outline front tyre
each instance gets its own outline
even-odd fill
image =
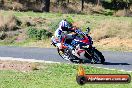
[[[68,56],[70,56],[67,50],[68,49],[59,50],[61,49],[57,48],[58,53],[62,58],[66,60],[70,60],[70,57]]]
[[[83,61],[84,60],[80,59],[71,53],[71,52],[68,48],[66,49],[61,50],[58,48],[57,47],[58,54],[64,59],[70,61],[74,63],[83,63]]]

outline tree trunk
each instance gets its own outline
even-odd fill
[[[84,0],[81,0],[81,11],[83,11],[84,7]]]
[[[100,4],[100,0],[96,0],[97,4],[98,7]]]
[[[69,0],[67,0],[67,3],[69,3]]]
[[[43,9],[43,11],[48,12],[50,11],[50,0],[43,0],[43,1],[45,5]]]
[[[130,9],[128,2],[130,1],[126,0],[126,5],[127,9]]]
[[[0,3],[2,5],[4,5],[4,0],[1,0]]]

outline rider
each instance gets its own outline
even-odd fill
[[[63,49],[68,48],[68,53],[69,51],[70,56],[73,56],[77,58],[74,54],[74,47],[69,44],[68,42],[68,45],[66,40],[69,40],[67,41],[75,39],[76,35],[78,35],[78,33],[81,34],[79,33],[84,33],[79,29],[78,28],[71,26],[70,28],[68,21],[66,20],[62,20],[59,24],[59,26],[55,32],[54,37],[52,37],[52,41],[54,42],[55,46],[57,46],[63,53]],[[70,59],[66,57],[65,59],[71,60],[73,59]],[[74,34],[71,34],[71,32],[74,32]]]
[[[74,28],[72,27],[70,27],[70,23],[67,23],[69,22],[65,19],[66,20],[62,20],[59,24],[59,27],[58,28],[55,32],[55,38],[57,38],[57,44],[56,44],[59,49],[62,49],[67,47],[65,46],[64,45],[65,39],[73,39],[74,37],[74,35],[72,34],[68,34],[68,32],[74,32]]]

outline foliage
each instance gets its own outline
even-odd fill
[[[38,30],[34,28],[29,28],[27,32],[27,33],[29,37],[29,38],[37,40],[40,40],[51,37],[52,35],[52,33],[47,31],[47,30],[44,29]]]
[[[6,16],[0,13],[0,31],[13,31],[19,29],[20,25],[21,27],[21,22],[16,16],[8,14],[10,15]]]
[[[7,34],[3,31],[1,32],[0,33],[0,40],[4,40],[7,36]]]
[[[60,22],[62,19],[60,18],[58,19],[57,19],[51,22],[50,26],[49,24],[50,29],[54,32],[58,27]],[[70,24],[70,27],[74,21],[71,16],[69,16],[65,18]],[[63,19],[64,19],[64,18],[63,17]]]
[[[70,25],[71,26],[73,25],[71,24],[75,21],[71,18],[73,17],[68,16],[66,19]]]
[[[63,19],[61,18],[71,17],[78,27],[84,31],[88,27],[90,27],[91,31],[91,33],[90,34],[95,41],[94,43],[97,48],[105,49],[106,50],[118,50],[116,49],[115,49],[117,44],[119,46],[118,49],[119,50],[132,51],[132,30],[132,17],[117,17],[111,16],[97,15],[89,15],[71,14],[66,14],[48,13],[44,13],[26,12],[20,12],[12,11],[13,16],[14,15],[21,20],[25,20],[33,18],[43,18],[46,20],[42,21],[42,24],[44,25],[37,24],[35,20],[36,25],[31,27],[36,28],[49,30],[51,28],[53,33],[54,32],[58,26],[59,22]],[[50,38],[47,38],[47,41],[43,40],[41,41],[37,41],[30,38],[28,38],[28,39],[32,41],[27,41],[27,38],[28,37],[26,34],[27,30],[24,30],[26,29],[22,27],[21,26],[22,30],[16,31],[22,36],[18,36],[17,40],[15,40],[13,44],[10,44],[8,41],[8,45],[16,46],[37,47],[51,47],[50,44]],[[1,12],[4,16],[8,16],[11,11],[1,11]],[[119,38],[119,41],[121,38],[121,41],[126,41],[122,43],[121,43],[116,40],[115,41],[114,45],[113,42],[113,38]],[[111,10],[107,10],[104,12],[108,15],[111,13]],[[26,41],[23,41],[23,37],[26,35]],[[112,45],[109,41],[106,41],[106,39],[112,41]],[[0,41],[0,45],[5,41],[1,40],[3,41]],[[10,34],[8,33],[7,33],[8,36]],[[11,35],[12,33],[12,32],[10,33]],[[4,43],[3,45],[5,45]]]
[[[49,24],[50,29],[54,32],[58,27],[59,26],[59,22],[63,19],[57,19],[53,21],[52,20],[51,24]]]
[[[76,81],[77,69],[79,65],[69,64],[50,64],[42,63],[42,66],[40,62],[40,65],[41,69],[40,70],[36,70],[29,72],[25,72],[13,71],[9,70],[5,71],[4,70],[0,71],[0,76],[1,76],[0,80],[0,84],[1,88],[116,88],[131,88],[132,84],[132,83],[126,84],[87,84],[82,86],[78,85]],[[104,69],[92,67],[88,65],[83,65],[84,68],[87,74],[130,74],[132,77],[132,73],[125,72],[121,71],[113,70]]]
[[[90,8],[92,7],[93,8],[100,5],[101,6],[106,9],[116,10],[114,11],[121,9],[119,10],[123,10],[125,8],[129,9],[132,4],[132,0],[42,0],[38,0],[36,3],[36,0],[2,0],[0,2],[0,6],[2,6],[2,9],[14,10],[19,11],[31,11],[44,12],[42,11],[50,12],[48,11],[52,12],[56,12],[69,13],[81,13],[90,14],[94,14],[98,13],[96,11],[91,13],[90,13],[92,9]],[[79,8],[82,8],[82,12],[80,11],[81,9]],[[81,3],[80,1],[81,1],[83,2]],[[109,15],[111,14],[112,16],[111,12]],[[3,3],[1,2],[3,1]],[[49,2],[51,1],[51,3]],[[91,5],[92,2],[92,6]],[[99,12],[98,14],[100,14]]]

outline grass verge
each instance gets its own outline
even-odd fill
[[[76,78],[78,65],[72,64],[52,64],[40,63],[39,68],[40,68],[39,70],[35,70],[28,72],[23,72],[12,70],[1,70],[0,73],[0,88],[83,88],[81,87],[86,88],[132,88],[132,83],[126,84],[87,84],[83,86],[78,85],[76,82]],[[99,68],[92,67],[88,65],[83,65],[84,69],[85,69],[87,74],[130,74],[132,77],[132,73],[123,72],[115,70],[107,70]]]
[[[40,40],[35,40],[29,39],[22,41],[18,42],[10,43],[12,44],[4,42],[0,42],[0,46],[13,46],[26,47],[33,47],[46,48],[53,48],[55,47],[51,45],[51,40],[50,39]]]

